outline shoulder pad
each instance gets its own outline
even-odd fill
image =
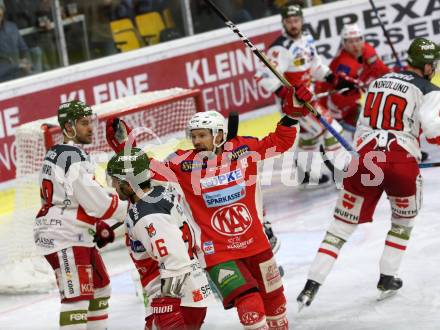
[[[285,41],[288,39],[283,35],[281,35],[268,47],[271,48],[277,46],[279,46],[287,48],[285,45]]]
[[[152,214],[171,214],[171,209],[173,208],[175,195],[171,194],[165,187],[161,186],[154,186],[149,194],[142,199],[137,202],[129,211],[129,215],[131,219],[133,219],[135,225],[139,219]]]
[[[440,88],[429,81],[425,79],[410,71],[403,71],[399,73],[390,73],[386,75],[399,80],[405,81],[412,84],[419,89],[422,93],[424,95],[434,91],[440,91]]]
[[[64,169],[65,173],[67,173],[71,165],[74,163],[89,161],[89,155],[83,150],[75,146],[66,144],[59,144],[50,148],[46,155],[44,160],[52,163]]]

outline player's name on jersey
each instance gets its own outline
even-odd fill
[[[383,88],[390,89],[398,91],[402,93],[406,93],[408,91],[409,87],[409,86],[396,81],[384,80],[381,79],[374,81],[373,87],[376,88]]]

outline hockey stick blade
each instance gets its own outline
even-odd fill
[[[239,122],[239,114],[236,112],[230,112],[228,116],[228,132],[226,141],[227,140],[228,141],[236,137],[238,132]]]
[[[114,230],[116,229],[125,223],[126,222],[119,222],[115,224],[110,227],[113,231]]]
[[[288,87],[292,87],[288,80],[281,74],[275,68],[267,57],[263,52],[258,50],[252,43],[238,28],[231,20],[227,18],[223,12],[210,0],[204,0],[208,5],[224,22],[234,33],[238,35],[244,44],[252,50],[252,51],[258,58],[281,82],[284,86]],[[321,115],[310,103],[306,102],[305,101],[304,105],[320,122],[338,141],[343,147],[356,157],[360,157],[354,149]]]

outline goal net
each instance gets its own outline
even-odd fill
[[[63,141],[63,136],[55,116],[49,119],[36,121],[22,125],[16,130],[16,192],[15,209],[12,219],[1,232],[0,237],[0,293],[21,293],[44,292],[54,287],[55,283],[55,278],[52,271],[43,257],[37,255],[34,243],[33,232],[34,219],[41,205],[38,182],[43,159],[48,148]],[[143,127],[142,132],[135,136],[139,146],[144,146],[150,143],[166,142],[172,137],[183,137],[183,133],[189,120],[193,114],[203,110],[200,90],[174,89],[145,93],[120,99],[97,105],[92,107],[97,116],[97,126],[95,130],[92,144],[85,146],[85,149],[98,164],[106,163],[113,152],[107,143],[105,136],[106,119],[114,117],[118,117],[126,121],[130,127]],[[99,173],[97,173],[99,182],[105,175],[102,167],[99,181]]]

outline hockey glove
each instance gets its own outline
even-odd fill
[[[131,131],[132,131],[130,127],[122,120],[118,118],[111,118],[106,121],[106,137],[107,141],[110,146],[117,154],[123,150],[127,141],[129,141],[129,136]],[[132,147],[136,147],[136,141],[132,141]]]
[[[96,227],[96,232],[94,236],[94,242],[97,244],[98,248],[102,248],[108,244],[109,243],[113,242],[115,238],[115,234],[113,230],[106,222],[101,220],[97,222]]]
[[[144,330],[153,330],[154,315],[150,315],[147,317],[145,317],[145,325]]]
[[[183,315],[180,307],[181,299],[172,297],[158,297],[152,299],[151,307],[153,311],[154,318],[154,322],[156,326],[159,330],[178,329],[185,329],[185,323]]]
[[[306,116],[309,112],[307,108],[304,106],[304,102],[311,102],[313,94],[303,85],[299,85],[295,87],[287,87],[283,86],[275,93],[282,98],[282,111],[287,115],[294,118]]]

